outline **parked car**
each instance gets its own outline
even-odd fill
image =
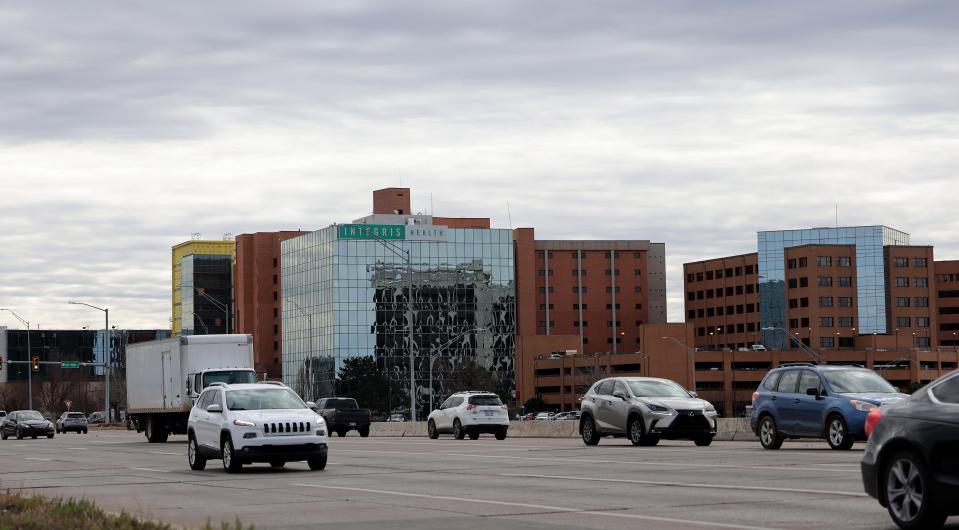
[[[0,439],[6,440],[9,436],[14,436],[18,439],[22,439],[26,436],[36,439],[39,436],[44,435],[48,438],[53,438],[55,433],[54,424],[44,418],[40,412],[33,410],[22,410],[20,411],[15,411],[4,417],[0,425]]]
[[[764,345],[760,344],[754,344],[750,347],[752,351],[767,351],[767,349]]]
[[[396,414],[391,414],[387,420],[389,422],[405,422],[406,420],[405,416],[404,414],[394,413]]]
[[[480,434],[487,433],[494,434],[497,440],[502,440],[506,438],[509,425],[509,418],[507,408],[496,394],[485,392],[461,392],[452,395],[436,410],[431,413],[428,418],[428,434],[430,439],[436,439],[441,433],[451,433],[455,439],[461,440],[468,435],[472,441],[478,439]]]
[[[88,418],[88,424],[106,424],[106,413],[101,411],[97,411],[90,414]]]
[[[825,438],[832,449],[849,450],[856,440],[866,440],[865,425],[867,414],[875,408],[902,400],[908,396],[899,392],[884,379],[871,370],[855,366],[817,365],[802,363],[774,369],[768,373],[753,396],[752,403],[751,426],[765,449],[779,449],[785,439],[804,437]]]
[[[862,477],[865,491],[885,507],[895,523],[904,530],[941,528],[949,515],[959,515],[959,466],[959,389],[959,371],[954,371],[917,391],[909,399],[873,409],[866,420],[866,428],[869,438],[861,464]]]
[[[527,413],[529,414],[525,414],[522,418],[523,421],[531,421],[535,419],[537,415],[537,413]]]
[[[81,412],[64,412],[57,420],[55,426],[56,433],[65,433],[69,431],[86,434],[88,430],[87,419],[85,415]]]
[[[570,418],[568,418],[570,414],[569,412],[561,412],[554,415],[549,419],[552,421],[560,421],[568,419]]]
[[[348,397],[331,397],[318,400],[315,405],[316,412],[322,416],[326,422],[330,433],[336,432],[340,437],[345,437],[348,431],[357,430],[362,437],[369,437],[372,414],[369,409],[360,408],[356,400]]]
[[[327,426],[322,418],[310,408],[313,403],[306,404],[288,387],[279,383],[228,384],[215,381],[205,388],[192,408],[188,420],[188,445],[187,456],[190,469],[203,470],[208,459],[220,459],[225,470],[230,473],[240,472],[244,464],[267,461],[273,468],[280,468],[290,461],[306,461],[312,471],[326,468],[328,452]]]
[[[534,418],[534,420],[539,421],[547,421],[551,419],[554,414],[555,413],[544,412],[540,412],[542,413],[537,413]]]
[[[580,432],[585,445],[597,445],[602,436],[628,437],[633,445],[654,446],[662,439],[692,439],[698,447],[710,445],[716,432],[718,414],[712,404],[697,397],[677,383],[667,379],[640,377],[616,377],[604,379],[594,384],[585,395],[581,403]]]

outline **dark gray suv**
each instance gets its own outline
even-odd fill
[[[602,436],[628,437],[634,445],[650,446],[655,445],[662,439],[682,439],[693,440],[697,446],[709,446],[716,432],[717,412],[713,406],[673,381],[665,379],[639,377],[606,378],[594,384],[582,399],[581,408],[580,431],[585,445],[596,445]]]

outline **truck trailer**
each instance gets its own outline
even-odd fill
[[[192,407],[202,390],[213,382],[236,383],[255,383],[257,379],[253,366],[254,358],[252,336],[247,334],[222,334],[181,336],[129,345],[126,350],[127,408],[130,424],[138,432],[144,432],[150,443],[164,443],[170,434],[186,434],[188,418]]]

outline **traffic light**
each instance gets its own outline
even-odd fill
[[[40,360],[39,356],[33,356],[32,359],[32,370],[37,373],[40,369]]]

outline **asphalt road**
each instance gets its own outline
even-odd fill
[[[596,447],[587,448],[577,439],[510,439],[499,441],[485,435],[478,441],[442,439],[335,438],[331,441],[330,464],[325,471],[311,472],[304,463],[291,463],[277,471],[266,465],[247,466],[241,475],[227,475],[216,460],[209,462],[206,471],[194,472],[187,467],[184,437],[172,437],[168,444],[147,444],[143,436],[123,431],[104,431],[86,435],[68,434],[49,439],[0,441],[0,488],[50,496],[93,499],[105,509],[130,513],[189,527],[238,519],[259,529],[290,528],[423,528],[493,528],[688,529],[721,528],[791,529],[815,528],[872,529],[894,528],[883,508],[862,493],[858,464],[863,446],[848,452],[831,451],[824,443],[788,443],[778,452],[763,451],[757,443],[717,442],[705,449],[686,442],[663,442],[655,448],[633,447],[624,440],[605,439]],[[952,518],[952,528],[959,528],[959,518]]]

